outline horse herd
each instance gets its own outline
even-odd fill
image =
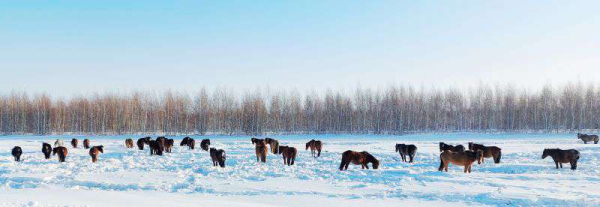
[[[483,163],[485,158],[493,158],[494,163],[500,163],[502,153],[500,148],[496,146],[487,146],[471,142],[468,143],[468,150],[462,145],[450,145],[443,142],[439,142],[440,158],[440,164],[438,170],[447,172],[450,164],[464,166],[464,173],[470,173],[472,166],[475,161],[479,164]],[[279,144],[278,140],[266,137],[265,139],[251,138],[251,142],[255,148],[256,161],[266,163],[267,154],[270,152],[276,155],[282,155],[284,165],[293,166],[298,152],[296,148]],[[361,165],[362,169],[369,169],[369,162],[374,170],[379,168],[379,161],[372,155],[365,151],[360,152],[348,150],[344,152],[343,151],[339,171],[347,170],[350,163],[357,165]],[[162,156],[164,152],[171,153],[175,140],[160,136],[154,140],[150,137],[141,138],[137,140],[137,148],[142,151],[147,145],[151,156],[154,155]],[[573,171],[577,168],[577,162],[580,157],[580,152],[574,149],[563,150],[557,148],[543,150],[542,160],[549,156],[555,161],[556,169],[561,168],[563,163],[569,163]],[[45,159],[50,159],[51,155],[58,155],[59,162],[65,162],[68,154],[68,150],[64,145],[62,140],[58,139],[54,143],[54,148],[48,143],[42,143],[42,149]],[[203,139],[200,143],[201,150],[208,151],[212,160],[214,166],[225,167],[226,153],[223,149],[209,148],[211,144],[210,139]],[[402,162],[413,163],[417,150],[417,146],[404,144],[396,144],[395,149],[400,155]],[[99,155],[105,151],[102,145],[94,146],[90,146],[90,139],[84,139],[83,144],[84,149],[89,149],[89,153],[94,163],[98,161]],[[323,145],[321,141],[313,139],[306,143],[306,150],[311,149],[311,156],[315,158],[320,157]],[[585,143],[590,142],[598,143],[599,139],[597,135],[590,135],[577,133],[577,137]],[[180,146],[185,146],[192,150],[195,148],[195,140],[190,137],[184,137],[180,143]],[[15,146],[12,150],[12,154],[17,162],[21,161],[21,156],[23,152],[21,147]],[[125,144],[126,148],[134,148],[134,141],[131,139],[126,139]],[[78,147],[78,139],[71,139],[71,145],[74,149]]]

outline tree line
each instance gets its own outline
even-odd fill
[[[54,98],[47,94],[30,95],[24,92],[13,92],[0,94],[0,134],[143,134],[240,134],[249,135],[272,134],[322,134],[326,133],[363,134],[395,134],[429,132],[557,132],[591,130],[598,130],[600,126],[600,90],[592,84],[587,85],[576,83],[555,87],[547,85],[538,90],[529,90],[508,85],[494,86],[483,84],[464,90],[454,87],[440,89],[402,85],[375,89],[358,87],[351,93],[328,91],[321,93],[314,92],[303,94],[297,91],[284,91],[274,92],[259,90],[238,95],[230,90],[216,89],[210,92],[203,88],[193,94],[170,91],[155,93],[133,92],[125,94],[107,93],[65,98]]]

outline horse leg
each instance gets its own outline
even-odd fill
[[[413,163],[414,157],[414,156],[412,153],[410,156],[409,154],[409,159],[410,159],[409,163]]]
[[[345,161],[343,158],[340,164],[339,170],[342,171],[343,171],[345,165]]]
[[[557,163],[555,160],[556,169],[559,169],[558,161]]]
[[[295,157],[292,157],[291,160],[291,165],[294,165],[295,161]]]
[[[561,164],[559,161],[560,168],[563,168],[562,162]]]

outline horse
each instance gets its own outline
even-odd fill
[[[409,163],[413,163],[414,158],[416,154],[417,148],[415,145],[397,144],[396,145],[396,152],[400,152],[399,153],[403,162],[407,162],[406,156],[408,155],[409,157]]]
[[[488,158],[493,157],[494,161],[496,164],[500,163],[501,155],[501,148],[494,146],[486,146],[470,142],[469,141],[468,146],[469,150],[475,151],[480,150],[483,152],[483,156],[479,159],[482,164],[484,162],[484,158]]]
[[[137,140],[137,146],[139,150],[143,150],[144,149],[144,145],[146,141],[145,138],[141,138]]]
[[[308,150],[310,148],[312,156],[315,157],[320,157],[320,155],[322,148],[322,143],[320,140],[316,140],[312,139],[312,140],[306,143],[306,149],[304,150]]]
[[[150,155],[154,155],[155,154],[161,156],[163,155],[164,147],[161,142],[155,140],[151,140],[149,143],[150,153]]]
[[[456,146],[445,144],[444,142],[440,142],[439,144],[440,152],[447,151],[457,152],[461,152],[465,151],[465,149],[463,145],[456,145]]]
[[[210,140],[208,139],[203,139],[201,142],[201,146],[200,146],[202,150],[207,151],[209,150]]]
[[[226,155],[225,151],[221,149],[217,150],[216,148],[210,148],[210,154],[213,164],[213,166],[219,166],[222,168],[226,167],[225,166]]]
[[[570,163],[571,167],[572,170],[576,170],[577,166],[577,162],[580,157],[580,155],[579,151],[575,150],[575,149],[563,150],[556,148],[554,149],[544,149],[542,157],[542,159],[544,159],[549,156],[551,156],[555,163],[556,167],[557,168],[555,169],[562,168],[562,163]]]
[[[66,158],[68,154],[68,152],[67,148],[60,146],[59,147],[55,147],[53,150],[53,155],[54,155],[58,154],[59,162],[65,162]]]
[[[56,147],[60,147],[64,146],[64,144],[62,140],[58,139],[57,139],[54,144],[55,149]]]
[[[163,136],[160,136],[156,138],[156,142],[157,141],[162,144],[162,145],[166,147],[166,144],[168,143],[166,143],[168,139],[167,138]]]
[[[78,144],[78,140],[74,138],[71,140],[71,146],[72,144],[73,148],[77,148]]]
[[[264,140],[257,139],[258,140],[253,140],[253,142],[255,145],[255,152],[257,160],[258,162],[260,158],[260,161],[264,163],[266,162],[266,157],[268,153],[268,149]],[[253,138],[251,139],[255,139],[256,138]]]
[[[255,144],[259,143],[263,143],[267,144],[266,143],[265,139],[251,138],[252,145],[253,144],[257,145]]]
[[[270,149],[271,153],[275,154],[277,154],[275,155],[280,154],[279,151],[279,142],[277,140],[270,138],[265,138],[265,142],[268,144],[269,144]]]
[[[89,153],[89,154],[92,158],[92,161],[94,164],[97,160],[100,153],[103,153],[103,145],[98,145],[100,146],[94,146],[90,148]]]
[[[165,151],[169,153],[173,152],[172,151],[173,146],[174,144],[174,140],[172,139],[167,139],[165,147]]]
[[[447,173],[450,163],[455,165],[464,166],[464,173],[471,173],[471,167],[476,160],[480,165],[480,159],[483,155],[483,151],[479,150],[475,152],[470,150],[459,152],[455,152],[447,150],[440,153],[440,165],[438,169],[440,171],[445,170]]]
[[[42,145],[42,151],[45,157],[45,159],[49,159],[52,152],[53,151],[51,145],[47,143],[44,142]]]
[[[350,163],[352,163],[355,165],[361,165],[363,170],[364,168],[369,169],[368,164],[368,163],[372,163],[373,170],[374,169],[378,169],[379,165],[379,161],[373,156],[367,152],[366,151],[360,152],[359,152],[348,150],[349,151],[345,151],[342,155],[341,163],[339,169],[340,171],[347,170]]]
[[[587,142],[592,142],[593,140],[594,144],[597,144],[599,141],[599,136],[597,135],[590,135],[577,133],[578,140],[579,139],[580,139],[585,143],[583,144],[587,144]]]
[[[284,165],[288,165],[289,166],[294,165],[295,160],[297,153],[297,149],[293,147],[283,146],[279,146],[278,151],[279,154],[282,154]]]
[[[134,144],[132,139],[126,139],[125,142],[125,146],[128,148],[133,148]]]
[[[16,162],[20,162],[20,158],[22,154],[22,150],[21,147],[17,146],[15,146],[12,150],[11,155],[12,153],[12,155],[15,159]]]
[[[191,149],[193,150],[195,146],[195,140],[192,138],[190,137],[186,137],[181,141],[180,146],[188,146],[190,150]]]
[[[84,149],[89,149],[90,147],[90,140],[88,139],[84,139],[83,143]]]

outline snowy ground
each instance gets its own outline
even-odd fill
[[[299,149],[299,156],[294,167],[284,166],[280,157],[270,154],[266,164],[257,163],[253,153],[254,149],[249,137],[212,136],[194,137],[198,141],[203,138],[210,138],[214,147],[225,149],[228,157],[226,169],[212,167],[208,153],[198,149],[191,151],[177,145],[181,137],[169,137],[177,140],[173,153],[162,156],[149,156],[148,150],[126,149],[123,144],[125,139],[130,137],[137,141],[138,136],[88,137],[94,145],[105,145],[105,153],[101,155],[98,163],[92,163],[87,150],[68,147],[70,152],[66,163],[59,163],[56,156],[46,161],[41,152],[41,142],[52,142],[59,136],[0,136],[0,206],[101,205],[124,206],[140,205],[161,206],[169,205],[182,206],[291,206],[362,206],[366,205],[395,206],[402,204],[431,206],[440,204],[453,206],[472,205],[550,205],[571,206],[600,205],[600,145],[585,145],[572,134],[426,134],[422,135],[394,136],[322,135],[274,136],[283,145],[290,145]],[[470,141],[502,147],[502,164],[493,164],[492,160],[488,160],[483,164],[474,166],[472,174],[464,174],[460,166],[452,166],[449,173],[438,172],[439,160],[438,141],[466,145]],[[350,166],[348,171],[340,172],[338,168],[342,152],[349,149],[370,152],[382,162],[379,170],[361,170],[359,166]],[[551,158],[541,159],[542,149],[551,147],[574,148],[582,153],[577,171],[570,171],[568,163],[564,169],[556,170]],[[418,146],[416,164],[401,163],[399,156],[394,150],[395,143],[410,143]],[[304,143],[313,138],[323,140],[324,151],[319,159],[310,158],[310,152],[304,150]],[[9,150],[18,144],[24,151],[21,164],[14,162]],[[86,137],[76,136],[60,136],[66,144],[75,137],[81,141]]]

